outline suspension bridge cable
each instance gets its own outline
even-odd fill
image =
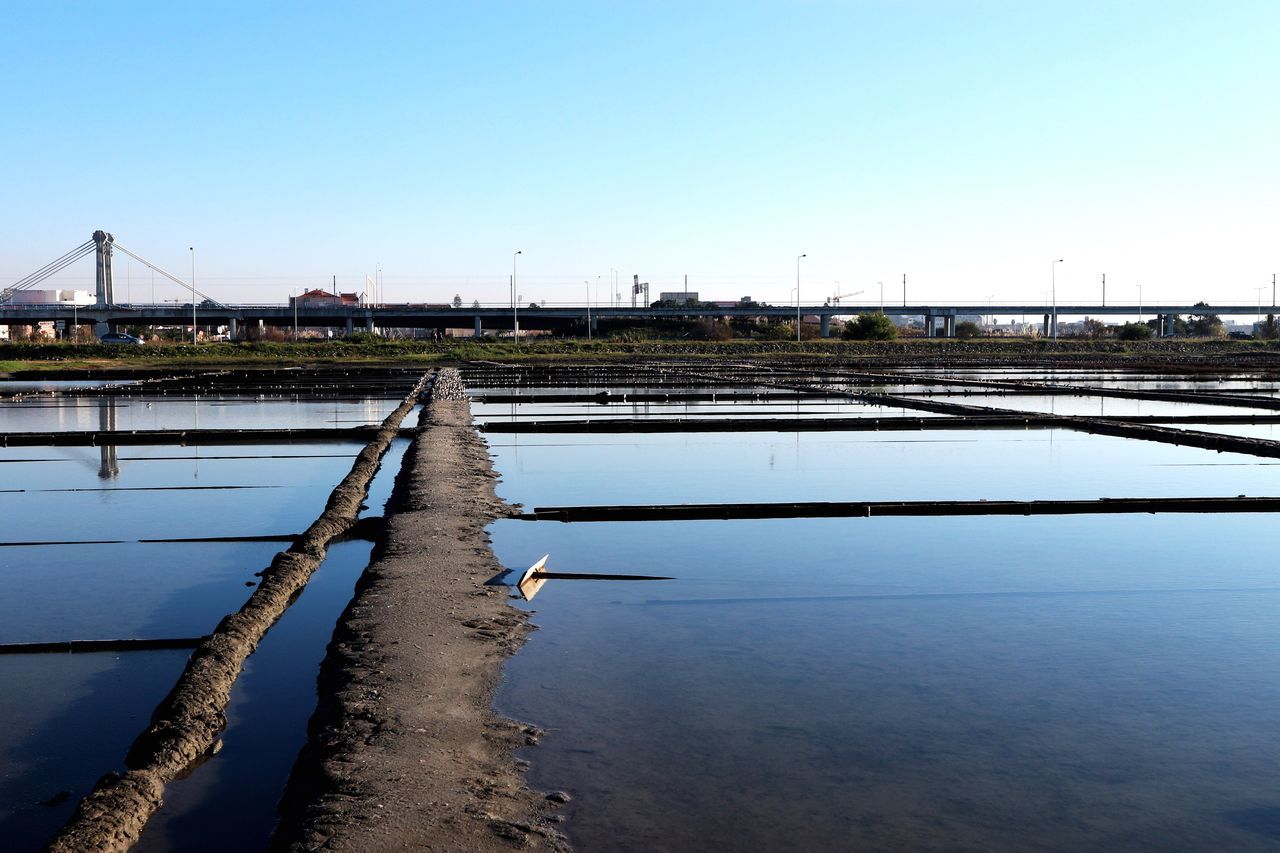
[[[41,282],[94,251],[94,246],[91,240],[87,247],[83,246],[46,265],[36,272],[32,273],[0,292],[0,302],[7,302],[17,292],[28,289]]]
[[[16,290],[25,289],[63,268],[68,264],[82,257],[94,248],[94,242],[90,240],[63,255],[24,277],[11,285],[7,290]]]
[[[185,289],[192,290],[195,295],[200,297],[218,307],[227,308],[224,304],[195,288],[190,284],[180,279],[122,246],[119,242],[114,242],[114,247],[132,258],[138,260],[149,268],[161,274]]]

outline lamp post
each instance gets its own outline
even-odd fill
[[[189,247],[191,254],[192,273],[191,278],[192,306],[192,317],[193,321],[192,340],[193,345],[197,343],[196,308],[196,279],[195,256],[193,247]]]
[[[297,344],[298,338],[298,303],[301,289],[299,289],[299,295],[292,295],[291,301],[293,302],[293,342]]]
[[[880,294],[880,313],[883,314],[884,312],[884,286],[883,282],[876,282],[879,286]]]
[[[1052,306],[1052,336],[1053,340],[1057,340],[1058,336],[1058,327],[1056,305],[1056,264],[1063,262],[1063,259],[1058,259],[1051,262],[1051,291],[1053,303]]]
[[[586,291],[586,300],[587,333],[589,342],[592,338],[591,321],[591,291],[590,280],[585,280],[584,284]],[[598,275],[597,282],[599,277]]]
[[[519,341],[518,310],[517,303],[516,285],[517,263],[517,256],[522,255],[522,250],[518,250],[513,253],[513,271],[512,276],[511,291],[513,318],[513,337],[515,343],[518,347]]]
[[[801,302],[800,295],[800,260],[808,256],[805,254],[800,254],[796,259],[796,339],[799,344],[801,340],[801,315],[800,306]]]
[[[1135,283],[1138,290],[1138,322],[1143,323],[1142,298],[1142,285],[1139,283]]]
[[[1106,304],[1105,300],[1106,298],[1106,273],[1101,274],[1102,294],[1102,305],[1104,308]]]
[[[1257,299],[1257,311],[1256,320],[1260,322],[1261,318],[1261,294],[1265,289],[1265,285],[1254,288]]]

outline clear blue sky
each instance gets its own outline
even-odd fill
[[[1279,267],[1280,4],[1272,0],[1003,2],[848,2],[512,3],[10,3],[0,32],[3,188],[0,283],[13,281],[105,228],[132,249],[187,277],[194,245],[201,289],[226,300],[279,303],[291,288],[328,284],[352,291],[382,262],[387,299],[505,301],[512,252],[519,248],[523,300],[581,300],[585,282],[638,273],[657,290],[678,289],[683,274],[704,297],[788,301],[800,252],[806,302],[841,291],[900,300],[902,273],[910,274],[910,299],[1041,300],[1057,257],[1059,302],[1097,300],[1105,271],[1110,301],[1167,300],[1253,301]],[[148,298],[149,274],[120,258],[116,289]],[[62,286],[91,282],[87,261]]]

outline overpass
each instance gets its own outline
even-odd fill
[[[632,321],[709,318],[793,320],[798,316],[817,319],[823,337],[830,335],[832,318],[881,311],[880,305],[849,305],[649,307],[568,305],[519,307],[512,304],[463,307],[415,304],[316,305],[312,302],[289,305],[228,305],[210,297],[115,241],[113,234],[98,230],[86,242],[0,292],[0,325],[32,325],[44,321],[62,322],[70,326],[92,324],[99,335],[121,326],[227,326],[233,339],[241,338],[249,326],[285,328],[329,328],[345,334],[382,329],[470,329],[476,334],[527,329],[564,332],[597,328],[599,321]],[[1242,305],[1199,306],[1182,304],[1129,305],[1077,304],[1051,306],[1040,303],[1006,304],[948,302],[882,306],[891,315],[922,317],[928,336],[955,336],[957,317],[965,315],[1017,316],[1041,319],[1046,335],[1055,329],[1057,317],[1152,316],[1158,318],[1160,331],[1170,327],[1173,315],[1206,313],[1245,317],[1277,312],[1276,306]],[[193,301],[185,304],[124,304],[116,302],[111,260],[117,249],[189,291]],[[91,253],[95,256],[95,302],[91,305],[21,302],[17,296]]]
[[[635,321],[701,318],[795,320],[796,306],[647,308],[579,306],[519,307],[514,313],[510,306],[452,307],[405,304],[345,306],[232,305],[211,302],[195,304],[129,304],[89,305],[0,303],[0,325],[29,325],[45,321],[61,321],[68,325],[93,325],[99,334],[121,326],[193,326],[228,326],[233,340],[242,337],[249,326],[311,329],[328,327],[342,334],[383,329],[470,329],[476,334],[487,332],[509,332],[513,329],[585,333],[587,322],[595,329],[600,321]],[[1048,334],[1051,330],[1053,309],[1040,304],[1000,304],[929,303],[885,307],[885,314],[922,317],[929,336],[954,337],[957,317],[977,315],[1036,318]],[[1239,305],[1201,306],[1182,304],[1143,305],[1141,311],[1143,318],[1158,318],[1163,329],[1175,315],[1212,313],[1221,316],[1255,317],[1259,312],[1280,314],[1276,306]],[[825,305],[800,306],[799,313],[808,320],[816,317],[823,337],[830,335],[832,318],[879,312],[879,306]],[[1107,317],[1133,317],[1140,312],[1136,305],[1073,304],[1056,306],[1058,318]]]

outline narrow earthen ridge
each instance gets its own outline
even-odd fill
[[[405,416],[410,412],[429,383],[425,374],[392,414],[384,420],[375,438],[360,451],[350,472],[333,491],[322,514],[287,550],[276,555],[258,586],[240,610],[224,618],[209,637],[197,647],[171,693],[158,705],[149,728],[135,741],[126,758],[127,773],[106,775],[79,805],[74,815],[49,844],[50,851],[125,850],[137,842],[148,819],[161,806],[164,787],[204,756],[216,751],[217,739],[226,724],[225,709],[244,662],[323,561],[330,541],[353,526],[374,474]]]
[[[309,726],[310,737],[295,766],[280,809],[281,821],[272,842],[274,850],[381,850],[490,851],[516,848],[567,849],[549,812],[566,794],[538,795],[524,787],[513,752],[536,739],[540,732],[494,715],[491,704],[503,661],[521,644],[528,630],[524,614],[507,604],[508,589],[483,585],[500,569],[488,545],[485,525],[509,511],[495,496],[488,450],[473,428],[466,395],[456,371],[442,370],[397,484],[383,545],[359,583],[356,596],[339,622],[319,676],[319,704]]]

